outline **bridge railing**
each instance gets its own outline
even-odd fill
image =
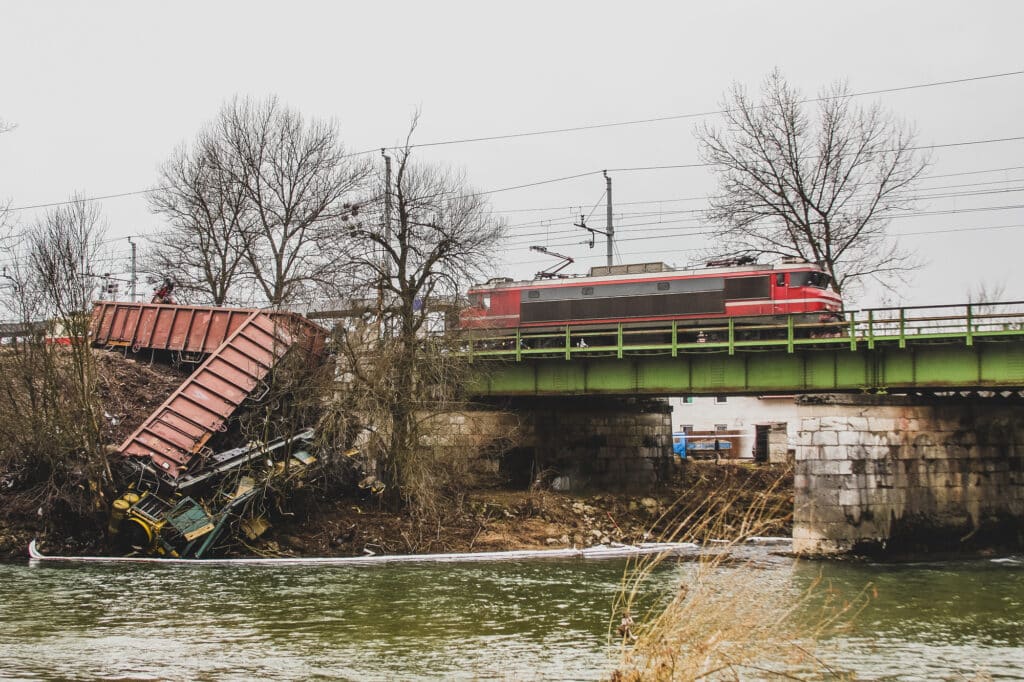
[[[474,330],[463,333],[463,351],[474,357],[522,360],[531,358],[622,357],[629,355],[657,354],[676,356],[681,353],[725,352],[731,355],[743,350],[783,348],[792,353],[799,347],[848,347],[851,351],[863,346],[871,349],[880,344],[905,348],[908,343],[931,342],[957,342],[972,346],[975,339],[1004,336],[1024,337],[1024,300],[994,303],[970,303],[955,305],[909,306],[846,310],[834,317],[828,314],[810,313],[745,317],[739,322],[734,318],[715,318],[657,323],[601,325],[568,325],[539,332],[526,329],[500,330]]]

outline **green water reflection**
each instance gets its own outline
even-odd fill
[[[622,562],[539,561],[520,563],[340,567],[0,566],[0,677],[7,679],[491,679],[506,680],[599,679],[613,668],[617,650],[607,640],[611,603],[621,584]],[[909,566],[794,563],[761,550],[750,550],[759,568],[750,573],[761,589],[795,595],[819,577],[838,594],[856,595],[870,581],[877,593],[851,630],[831,642],[829,662],[864,679],[943,679],[984,669],[999,679],[1024,679],[1024,563],[983,561]],[[668,588],[693,567],[683,564],[658,571],[651,588]]]

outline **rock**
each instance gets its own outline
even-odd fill
[[[281,537],[280,538],[281,542],[295,550],[301,552],[306,552],[306,543],[301,539],[292,535],[286,535]]]
[[[659,504],[654,498],[646,497],[639,500],[639,504],[644,507],[645,511],[649,514],[653,515],[658,512]]]
[[[566,534],[564,534],[559,538],[559,542],[564,545],[569,545],[570,541],[570,537]]]
[[[556,544],[561,544],[561,542],[558,538],[549,537],[545,539],[545,544],[549,546],[558,545]]]

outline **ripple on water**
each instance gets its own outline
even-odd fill
[[[613,664],[615,651],[607,642],[611,603],[622,582],[623,562],[546,561],[496,564],[396,565],[381,567],[0,566],[0,677],[15,679],[316,679],[599,679]],[[868,566],[856,564],[797,564],[757,549],[745,550],[758,567],[751,575],[760,589],[795,596],[819,578],[840,594],[857,595],[869,581],[877,593],[849,633],[828,643],[836,665],[870,678],[926,679],[974,672],[982,667],[995,676],[1024,670],[1024,572],[1010,562],[978,562],[908,566]],[[692,565],[668,564],[655,574],[655,582],[666,588],[694,570]]]

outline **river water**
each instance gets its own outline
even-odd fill
[[[378,567],[78,565],[0,565],[0,679],[216,680],[297,679],[404,680],[424,679],[583,680],[606,678],[617,661],[618,649],[608,641],[611,605],[622,583],[624,562],[543,560],[517,563],[388,565]],[[892,565],[794,562],[761,548],[750,550],[758,588],[796,594],[819,578],[832,592],[855,597],[870,583],[871,599],[850,630],[826,643],[827,662],[834,670],[853,672],[858,679],[912,680],[969,679],[981,671],[997,679],[1024,679],[1024,558]],[[692,569],[692,564],[670,562],[654,573],[649,590],[670,589]],[[715,570],[751,570],[726,565]]]

